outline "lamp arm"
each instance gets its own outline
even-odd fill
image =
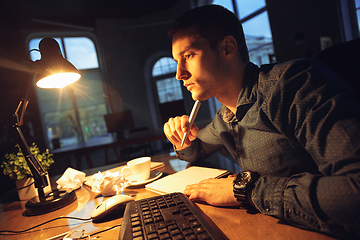
[[[18,143],[28,165],[33,176],[35,182],[35,186],[38,190],[38,194],[40,201],[45,199],[44,191],[43,188],[49,185],[46,176],[47,172],[42,166],[36,156],[32,154],[25,138],[21,130],[21,126],[23,125],[23,119],[29,100],[25,99],[21,100],[13,116],[16,120],[16,122],[13,126],[15,132],[18,139]],[[21,112],[20,119],[18,113],[21,108]]]

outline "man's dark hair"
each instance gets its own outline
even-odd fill
[[[218,42],[222,40],[227,36],[230,35],[234,37],[237,43],[239,51],[240,57],[245,64],[249,61],[249,57],[248,50],[246,44],[242,26],[238,18],[232,12],[221,6],[217,5],[207,5],[201,7],[195,8],[185,13],[176,20],[173,24],[168,33],[168,35],[171,39],[179,30],[189,29],[194,26],[200,36],[205,38],[209,41],[210,45],[213,49],[216,49]]]

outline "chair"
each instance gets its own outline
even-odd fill
[[[131,160],[129,159],[136,158],[142,156],[151,156],[153,153],[150,142],[146,142],[144,143],[134,144],[126,146],[125,146],[121,149],[121,153],[122,157],[126,160]],[[139,128],[131,129],[129,132],[129,134],[135,133],[139,133],[140,134],[149,130],[149,128],[147,127],[143,127]]]
[[[359,73],[360,63],[360,38],[357,39],[353,40],[326,48],[315,56],[315,58],[323,63],[332,69],[342,77],[346,81],[356,89],[359,100],[360,92],[360,77]]]

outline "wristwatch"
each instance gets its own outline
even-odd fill
[[[253,186],[256,180],[254,175],[256,175],[257,174],[253,174],[249,171],[244,171],[240,173],[239,173],[236,178],[233,182],[233,189],[234,195],[237,200],[238,201],[244,203],[244,202],[249,203],[248,200],[250,197],[251,192],[253,188]]]

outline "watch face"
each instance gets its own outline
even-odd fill
[[[234,188],[239,189],[245,188],[246,186],[250,181],[251,180],[251,176],[250,172],[246,171],[247,172],[242,172],[239,174],[238,175],[235,181],[234,182]]]

